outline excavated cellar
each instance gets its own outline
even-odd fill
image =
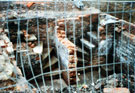
[[[132,93],[134,92],[134,43],[134,38],[135,24],[134,24],[113,16],[109,14],[103,13],[98,9],[92,7],[81,10],[77,9],[71,2],[66,3],[67,12],[65,12],[66,16],[60,12],[64,12],[64,9],[62,8],[63,4],[62,2],[57,4],[58,11],[56,15],[55,15],[50,12],[44,12],[44,5],[40,3],[35,4],[27,10],[27,8],[24,3],[15,2],[17,3],[10,5],[12,11],[8,12],[8,16],[6,16],[6,12],[2,12],[0,16],[2,20],[0,23],[1,31],[1,36],[4,32],[9,39],[12,43],[14,52],[10,54],[15,55],[12,59],[16,61],[16,65],[22,74],[20,75],[23,79],[27,79],[23,81],[29,83],[23,87],[27,87],[25,91],[49,92],[59,93],[63,92],[66,93],[78,91],[85,92],[95,92],[99,93],[107,90],[120,87],[128,90]],[[45,4],[48,11],[53,11],[56,9],[50,6],[54,6],[56,5],[50,2]],[[12,87],[1,91],[22,91],[20,85],[19,87],[12,89]],[[4,87],[3,80],[0,80],[1,84],[0,87]],[[16,12],[14,9],[14,4],[18,9]],[[76,14],[71,13],[73,8]],[[16,82],[5,85],[7,86],[13,84]],[[35,15],[38,13],[40,15]],[[128,51],[123,51],[126,49]],[[28,88],[32,86],[33,88]],[[14,76],[15,78],[16,72]]]

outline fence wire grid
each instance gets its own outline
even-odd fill
[[[135,1],[117,0],[59,0],[32,0],[28,1],[18,0],[14,0],[12,1],[8,0],[6,1],[0,1],[0,92],[7,92],[12,91],[12,92],[45,93],[135,93],[135,27]]]

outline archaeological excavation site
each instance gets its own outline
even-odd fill
[[[40,0],[23,0],[13,1],[7,0],[9,1],[0,1],[0,93],[66,93],[135,93],[135,4],[134,0],[132,1],[120,0]]]

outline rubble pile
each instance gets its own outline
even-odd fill
[[[9,38],[8,38],[6,33],[8,32],[5,32],[9,30],[8,29],[4,29],[0,28],[0,61],[1,59],[0,64],[0,87],[4,89],[1,89],[0,91],[21,91],[30,90],[30,88],[27,81],[23,76],[20,69],[16,64],[14,53],[13,46],[12,42],[10,42]],[[11,85],[16,85],[14,86]]]
[[[134,92],[134,88],[133,90],[134,84],[133,85],[134,80],[133,78],[134,78],[132,75],[129,77],[133,79],[130,79],[128,82],[128,76],[127,78],[126,74],[114,74],[112,75],[111,75],[105,78],[100,79],[95,82],[94,90],[96,90],[98,92],[102,91],[106,88],[118,88],[123,87],[124,88],[129,88],[130,91],[131,93]],[[130,89],[128,86],[129,83],[130,87]]]
[[[21,20],[19,24],[20,24],[20,28],[19,29],[20,31],[17,30],[18,28],[17,18],[16,17],[18,16],[13,16],[10,18],[9,16],[10,21],[11,19],[12,21],[11,21],[7,23],[5,23],[5,28],[7,28],[7,24],[9,28],[7,29],[9,29],[10,37],[12,37],[11,40],[13,43],[17,43],[18,36],[20,36],[21,39],[19,40],[22,42],[26,42],[26,39],[28,36],[28,40],[27,41],[39,41],[37,40],[41,41],[45,41],[43,43],[44,47],[48,48],[47,47],[48,43],[50,47],[51,46],[53,46],[54,45],[53,40],[53,33],[54,27],[55,23],[54,25],[55,18],[38,18],[40,19],[33,18],[29,19]],[[16,20],[14,22],[12,19]],[[46,39],[49,38],[49,40]]]
[[[39,37],[34,32],[34,30],[32,34],[30,29],[29,33],[25,30],[21,30],[21,37],[22,41],[17,43],[14,43],[14,48],[16,55],[17,53],[16,57],[18,64],[17,64],[21,69],[25,69],[22,71],[24,72],[22,73],[27,75],[27,79],[28,77],[29,79],[34,71],[35,76],[36,75],[42,72],[46,72],[50,71],[50,68],[49,68],[52,64],[52,70],[57,68],[53,68],[54,65],[58,67],[57,59],[54,51],[54,48],[50,46],[48,48],[45,41],[44,43],[43,40],[44,38],[40,37],[42,38],[40,42],[38,39]],[[49,60],[49,56],[51,59],[51,65],[49,61]],[[42,36],[45,34],[41,33],[43,34]],[[44,39],[46,39],[47,42],[47,38]]]
[[[63,88],[62,92],[67,93],[69,92],[69,88],[70,88],[70,92],[72,93],[77,92],[81,92],[86,93],[84,92],[88,93],[86,92],[91,93],[114,93],[112,92],[107,92],[108,89],[108,91],[115,88],[117,91],[119,90],[119,92],[116,93],[121,93],[122,91],[120,89],[126,90],[123,92],[128,93],[134,93],[134,76],[132,75],[130,75],[130,81],[128,81],[128,76],[127,78],[126,74],[114,74],[112,75],[111,75],[107,77],[99,79],[95,82],[92,84],[86,85],[82,85],[78,87],[79,88],[73,86],[69,87],[67,87]],[[58,93],[62,93],[60,91],[60,89]],[[129,85],[130,87],[127,86]],[[130,89],[127,89],[128,88]],[[126,92],[127,91],[129,92]]]
[[[26,75],[27,78],[31,78],[32,73],[34,72],[35,75],[42,73],[40,72],[45,72],[43,73],[50,71],[50,64],[52,67],[52,71],[56,70],[56,69],[58,66],[58,60],[56,56],[57,56],[54,50],[54,44],[53,40],[54,34],[53,36],[54,24],[54,18],[47,18],[49,19],[44,18],[40,18],[38,19],[38,23],[39,25],[37,27],[37,19],[35,18],[31,18],[33,19],[25,20],[21,20],[20,23],[20,28],[19,32],[17,29],[18,27],[16,21],[11,21],[7,24],[6,22],[4,26],[5,26],[5,29],[8,24],[9,30],[10,38],[13,43],[14,48],[16,56],[16,61],[17,59],[18,63],[17,65],[22,69],[23,74],[27,74]],[[26,29],[27,27],[28,25],[28,29]],[[49,76],[49,75],[50,74],[46,75]],[[49,60],[50,57],[50,62]],[[50,63],[51,61],[51,65]]]

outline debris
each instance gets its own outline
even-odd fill
[[[29,8],[34,4],[36,3],[33,2],[28,2],[27,5],[28,9]]]
[[[119,22],[118,20],[119,19],[108,14],[101,14],[100,17],[101,15],[100,25],[103,26],[110,24],[113,24]]]
[[[108,39],[106,40],[101,40],[101,42],[99,44],[99,51],[100,55],[105,55],[109,54],[109,52],[112,47],[112,39]]]
[[[28,38],[25,38],[26,41],[36,41],[37,39],[35,35],[33,34],[29,35],[28,34]],[[26,37],[27,37],[27,36],[26,36]]]
[[[32,89],[33,93],[36,93],[38,91],[36,90],[38,89],[34,88]]]
[[[79,0],[73,0],[73,1],[77,8],[82,9],[84,8],[84,5],[81,0],[77,1]]]
[[[22,59],[24,63],[22,63],[26,66],[24,67],[28,69],[29,67],[30,69],[29,60],[30,57],[31,63],[34,67],[35,65],[40,63],[39,56],[40,54],[42,57],[43,51],[43,44],[41,41],[40,45],[31,44],[31,45],[27,50],[27,45],[25,43],[21,43],[21,46],[19,44],[18,47],[23,47],[22,48],[21,50],[19,49],[20,50],[17,49],[16,51],[18,55],[19,56],[17,60],[18,60],[18,66],[21,67],[21,58],[19,57],[22,57]],[[40,59],[43,60],[45,59]],[[28,52],[29,50],[29,54]],[[38,61],[37,59],[38,57]],[[16,46],[15,47],[16,49]],[[21,56],[22,55],[24,56]]]
[[[95,45],[94,45],[86,40],[84,39],[80,39],[81,42],[87,46],[87,48],[92,49],[90,48],[95,48]]]
[[[0,80],[8,80],[12,75],[14,67],[10,62],[11,61],[7,60],[5,56],[1,55],[0,56],[1,61],[0,64]]]
[[[16,84],[16,86],[8,87],[10,88],[1,89],[0,92],[7,91],[25,91],[26,89],[31,90],[27,87],[29,87],[27,82],[25,78],[22,75],[21,70],[17,67],[15,63],[17,62],[14,59],[15,58],[11,59],[11,55],[12,56],[15,56],[13,54],[14,50],[13,52],[13,46],[12,44],[6,35],[5,32],[0,32],[0,40],[1,38],[0,43],[1,41],[0,46],[1,46],[0,49],[0,58],[1,62],[0,63],[0,83],[1,81],[0,86],[1,88],[4,87],[10,86],[14,84]],[[21,82],[21,87],[20,85]]]
[[[35,44],[31,44],[30,48],[34,48],[35,46]]]
[[[41,42],[39,46],[38,44],[37,46],[33,48],[33,52],[35,53],[42,54],[43,50],[43,42]]]
[[[84,84],[84,85],[81,87],[85,89],[89,87],[88,86]]]
[[[104,88],[103,92],[104,90],[104,93],[130,93],[128,89],[126,88]]]

